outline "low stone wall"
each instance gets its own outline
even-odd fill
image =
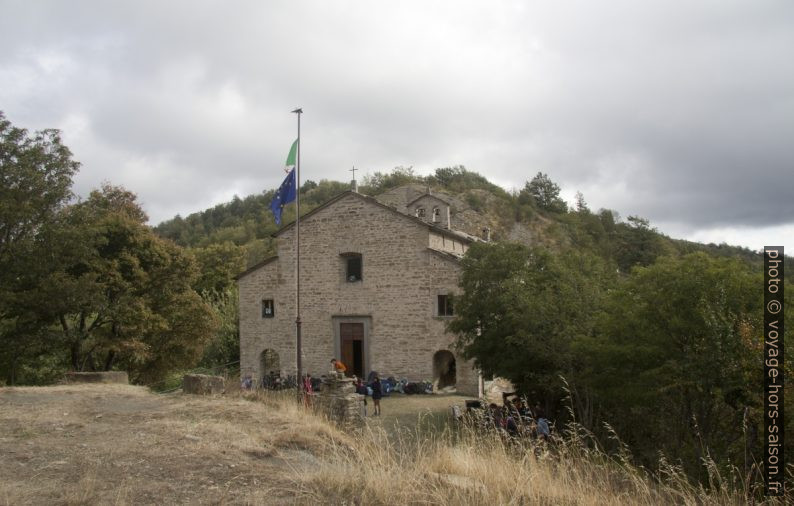
[[[322,386],[315,398],[315,408],[332,420],[343,425],[354,426],[361,426],[365,423],[362,414],[364,397],[355,392],[354,379],[345,377],[342,373],[329,373],[323,380]]]
[[[103,371],[99,372],[70,372],[66,373],[65,378],[68,383],[104,383],[125,384],[129,384],[128,373],[125,371]]]
[[[213,376],[198,374],[191,374],[183,376],[183,384],[182,389],[184,393],[202,395],[225,393],[224,378],[217,376]]]

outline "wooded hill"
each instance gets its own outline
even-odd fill
[[[700,251],[719,257],[734,257],[760,266],[761,258],[758,253],[746,248],[724,244],[704,244],[670,238],[659,232],[644,218],[630,215],[623,221],[618,212],[606,209],[592,210],[587,207],[584,196],[580,195],[574,206],[567,205],[559,196],[560,189],[547,175],[539,173],[518,192],[511,193],[490,182],[484,177],[461,166],[437,169],[432,176],[419,176],[412,169],[399,167],[388,173],[378,172],[365,177],[358,190],[394,207],[406,204],[399,197],[399,188],[407,186],[430,191],[451,201],[456,212],[464,215],[468,225],[465,231],[478,236],[486,225],[492,230],[492,238],[497,241],[505,240],[557,249],[573,248],[592,252],[615,264],[622,271],[627,272],[635,265],[649,265],[660,255],[680,255]],[[155,227],[156,234],[199,252],[214,245],[241,248],[241,270],[272,254],[274,246],[271,236],[278,228],[268,207],[275,193],[272,189],[259,194],[239,198],[203,211],[165,221]],[[303,215],[338,194],[351,188],[349,183],[325,180],[318,182],[307,180],[300,189]],[[284,224],[294,220],[294,204],[284,209]]]

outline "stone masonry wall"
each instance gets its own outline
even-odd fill
[[[314,398],[314,407],[333,421],[344,425],[355,426],[363,426],[364,420],[362,416],[364,397],[355,392],[354,379],[346,378],[343,374],[331,373],[323,381],[322,387]]]
[[[462,240],[456,240],[444,234],[436,233],[431,232],[429,238],[429,247],[441,251],[452,253],[459,256],[464,255],[468,248],[468,245]]]
[[[457,289],[458,264],[429,251],[430,231],[427,227],[374,204],[356,194],[349,194],[301,222],[301,305],[304,371],[318,376],[329,368],[329,359],[338,355],[334,326],[342,317],[366,320],[369,330],[368,340],[365,344],[369,370],[412,381],[433,380],[433,355],[440,350],[450,350],[453,337],[444,331],[445,320],[436,316],[437,296],[441,290],[451,293]],[[264,349],[274,349],[278,354],[283,374],[295,374],[295,325],[294,226],[278,235],[278,259],[246,275],[239,279],[240,309],[241,373],[261,378],[260,355]],[[459,392],[477,394],[476,372],[456,356]],[[344,252],[362,254],[363,280],[351,283],[345,280]],[[275,318],[261,318],[261,299],[275,300]]]

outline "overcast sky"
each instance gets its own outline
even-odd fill
[[[350,180],[353,164],[364,174],[406,165],[425,175],[440,166],[464,165],[508,189],[520,188],[540,170],[560,184],[568,201],[580,190],[591,208],[610,207],[624,216],[640,214],[668,236],[752,247],[782,244],[794,251],[794,1],[670,1],[320,1],[0,1],[0,108],[14,125],[31,129],[57,127],[82,166],[74,187],[83,196],[106,180],[136,192],[153,223],[278,186],[283,178],[283,164],[296,130],[294,107],[302,106],[302,179]]]

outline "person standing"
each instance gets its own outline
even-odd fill
[[[331,362],[334,368],[334,372],[341,373],[345,374],[347,370],[346,366],[339,360],[335,359],[331,359]]]
[[[311,407],[312,404],[313,388],[311,375],[308,372],[303,379],[303,389],[304,405],[307,407]]]
[[[375,416],[379,416],[381,414],[380,401],[382,397],[382,386],[379,378],[376,374],[371,384],[373,404],[374,406],[373,410]]]

